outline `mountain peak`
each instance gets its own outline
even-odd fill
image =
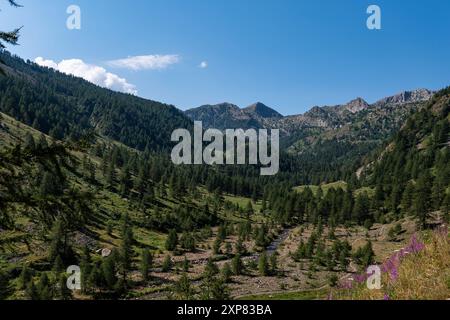
[[[259,117],[264,118],[282,118],[283,116],[279,113],[273,109],[260,102],[251,105],[244,109],[243,110],[244,112],[259,116]]]
[[[430,100],[434,92],[430,90],[421,88],[422,89],[418,89],[411,91],[404,91],[395,95],[385,98],[381,100],[376,103],[377,105],[382,104],[399,104],[410,103],[421,102]]]
[[[369,107],[370,105],[363,99],[359,97],[351,101],[344,106],[346,110],[347,110],[353,113],[356,113],[365,109]]]

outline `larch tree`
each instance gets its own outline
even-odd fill
[[[21,27],[17,28],[12,31],[4,32],[6,31],[0,31],[0,50],[2,50],[6,48],[6,44],[15,45],[17,45],[19,39]],[[8,0],[8,2],[11,6],[16,7],[22,7],[14,0]],[[5,73],[4,69],[0,66],[0,75],[5,75]],[[0,63],[3,64],[5,63],[1,60],[0,59]]]

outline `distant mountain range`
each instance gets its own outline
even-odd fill
[[[304,114],[288,116],[283,116],[275,110],[260,102],[254,104],[242,109],[234,104],[225,102],[220,104],[212,105],[204,105],[197,108],[187,110],[185,113],[191,120],[203,122],[204,127],[221,129],[236,128],[278,128],[288,135],[297,129],[305,126],[314,127],[329,127],[334,128],[345,123],[351,118],[362,111],[369,110],[369,112],[378,109],[398,105],[414,104],[428,101],[433,95],[432,91],[425,89],[419,89],[412,91],[406,91],[393,96],[384,98],[371,105],[361,98],[357,98],[344,105],[328,106],[320,107],[316,106]]]
[[[425,88],[412,91],[406,91],[393,96],[384,98],[372,104],[367,103],[363,98],[357,98],[346,104],[332,106],[314,107],[304,114],[287,116],[283,116],[273,109],[260,102],[240,110],[238,106],[228,103],[201,106],[184,112],[190,119],[196,121],[202,121],[204,128],[215,128],[223,130],[229,128],[280,129],[281,135],[280,143],[282,150],[287,151],[305,171],[308,177],[315,177],[319,174],[322,178],[311,183],[318,183],[330,178],[335,179],[349,179],[348,173],[355,172],[369,154],[375,150],[400,129],[410,115],[419,109],[424,107],[434,94]]]

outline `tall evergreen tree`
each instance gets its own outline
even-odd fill
[[[153,258],[152,255],[148,249],[144,249],[142,250],[141,259],[141,271],[142,277],[144,281],[148,281],[149,279],[149,272],[152,267],[153,262]]]

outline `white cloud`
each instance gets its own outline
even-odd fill
[[[136,95],[137,91],[135,86],[127,82],[127,80],[107,71],[107,70],[102,67],[85,63],[80,59],[74,59],[62,60],[61,62],[57,63],[51,60],[47,60],[41,57],[36,57],[35,62],[39,65],[52,68],[66,74],[77,76],[97,85],[113,90]]]
[[[45,59],[41,57],[37,57],[34,62],[41,66],[47,67],[49,68],[58,69],[58,66],[54,61],[50,60],[45,60]]]
[[[206,61],[202,61],[199,66],[200,68],[205,69],[208,67],[208,62]]]
[[[107,62],[110,66],[129,69],[136,71],[139,70],[157,70],[164,69],[170,66],[170,65],[178,63],[180,59],[179,55],[147,55],[143,56],[138,56],[130,57],[123,59],[115,60]]]

